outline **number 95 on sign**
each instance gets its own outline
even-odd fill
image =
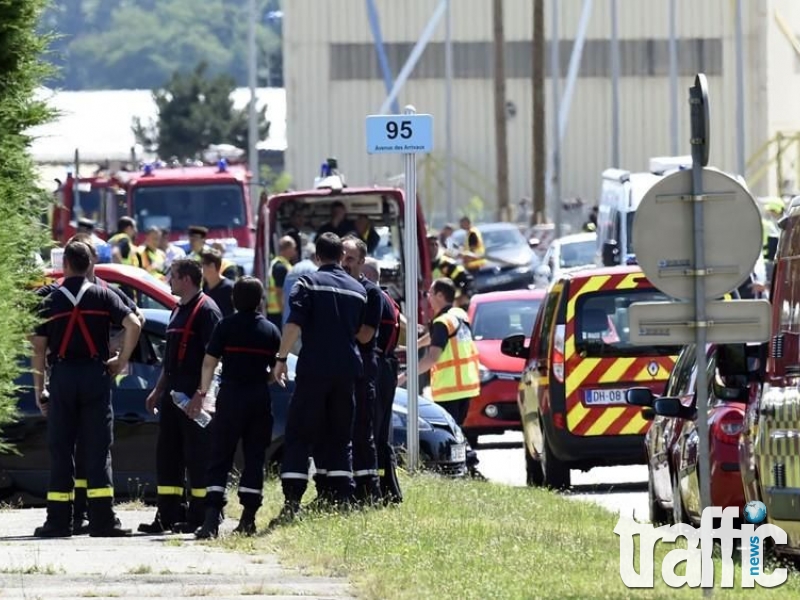
[[[368,154],[395,153],[404,154],[427,153],[432,152],[433,142],[433,120],[431,115],[421,114],[419,115],[378,115],[368,116],[366,120],[367,150]]]

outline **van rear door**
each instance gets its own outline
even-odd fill
[[[656,394],[661,394],[681,348],[674,346],[638,346],[631,343],[627,308],[634,302],[667,301],[668,297],[653,288],[642,273],[613,275],[599,275],[586,279],[582,285],[574,285],[567,307],[565,338],[567,428],[573,435],[586,436],[625,435],[643,435],[651,423],[642,418],[640,407],[626,405],[625,393],[628,388],[636,386],[648,387]]]

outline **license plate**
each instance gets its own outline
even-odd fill
[[[462,443],[463,444],[455,444],[451,445],[450,450],[450,458],[451,462],[465,462],[466,458],[466,445]]]
[[[615,405],[626,404],[626,389],[604,389],[602,390],[590,390],[586,392],[585,403],[587,406],[610,405]]]

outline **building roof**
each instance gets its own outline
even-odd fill
[[[157,117],[157,109],[150,90],[57,91],[42,87],[36,93],[61,115],[49,123],[33,128],[28,133],[34,137],[31,147],[31,153],[36,163],[69,163],[73,161],[75,150],[79,150],[81,162],[98,163],[108,160],[117,161],[128,161],[136,142],[132,129],[133,117],[139,117],[145,124]],[[269,138],[258,144],[259,150],[271,150],[282,151],[286,150],[286,97],[284,88],[257,88],[257,107],[267,106],[267,117],[271,124]],[[246,107],[250,96],[248,88],[237,88],[232,95],[234,107],[240,109]],[[140,147],[137,154],[143,155]]]

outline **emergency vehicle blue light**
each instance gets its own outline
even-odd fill
[[[153,165],[149,163],[144,165],[144,175],[151,175],[153,171]]]
[[[323,178],[327,177],[331,175],[331,170],[329,164],[326,162],[321,165],[321,177]]]
[[[218,162],[217,164],[219,173],[220,172],[226,172],[228,164],[226,159],[225,158],[221,158]]]

